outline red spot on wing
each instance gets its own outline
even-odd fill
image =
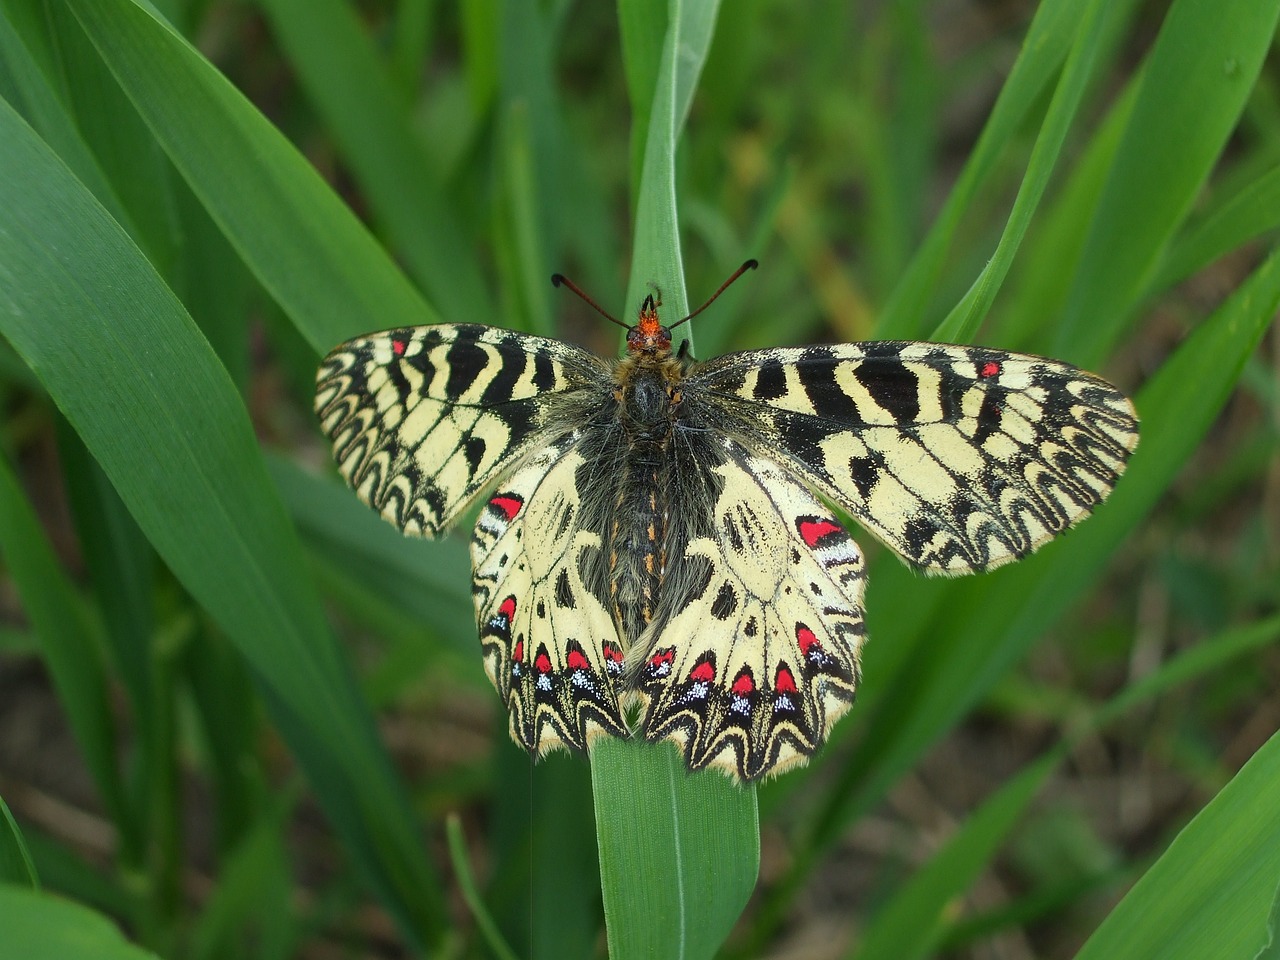
[[[516,608],[516,602],[514,596],[509,596],[502,601],[498,610],[498,614],[507,618],[509,623],[513,618]]]
[[[793,675],[785,666],[781,666],[777,669],[774,688],[777,692],[784,693],[793,693],[797,690]]]
[[[803,625],[798,625],[796,633],[802,655],[807,657],[811,649],[816,647],[819,652],[822,650],[822,645],[812,630]]]
[[[674,655],[672,650],[668,649],[655,654],[650,658],[649,663],[654,666],[659,666],[665,664],[669,664],[673,661]]]
[[[540,673],[545,674],[550,673],[552,669],[552,665],[548,655],[544,652],[540,652],[534,662],[535,669]]]
[[[603,645],[603,654],[609,660],[616,663],[621,663],[624,658],[622,651],[617,645],[606,641]]]
[[[407,343],[402,340],[392,340],[392,346],[393,352],[398,356],[403,356],[407,348]]]
[[[569,652],[567,659],[568,667],[573,670],[591,670],[591,665],[581,650],[574,649]]]
[[[502,513],[508,522],[514,519],[519,512],[523,505],[523,499],[510,495],[500,494],[489,500],[489,505]]]
[[[750,674],[744,671],[737,677],[732,685],[731,689],[734,694],[740,696],[746,696],[750,694],[756,689],[752,678]]]
[[[699,662],[690,673],[689,679],[694,682],[708,682],[714,679],[715,673],[714,668],[710,662],[705,660]]]
[[[512,659],[518,662],[523,660],[523,638],[517,640],[517,642],[512,654]]]
[[[979,372],[980,377],[984,378],[988,378],[998,375],[1001,369],[1001,365],[997,362],[993,361],[987,361],[982,366]]]
[[[834,533],[844,533],[843,527],[830,519],[804,519],[798,522],[798,530],[805,543],[811,548],[816,547],[823,538]]]

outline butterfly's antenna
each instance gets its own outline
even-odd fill
[[[620,321],[607,312],[578,286],[562,274],[557,273],[552,275],[551,281],[555,287],[565,286],[609,321],[629,330],[629,325]]]
[[[754,259],[748,259],[727,279],[720,286],[702,305],[683,318],[670,325],[667,329],[672,329],[690,320],[702,312],[713,302],[733,283],[746,271],[757,268],[758,262]]]

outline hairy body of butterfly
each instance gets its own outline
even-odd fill
[[[343,475],[361,497],[408,534],[436,537],[487,492],[472,539],[473,589],[486,671],[509,709],[512,736],[535,754],[563,746],[584,749],[599,735],[631,736],[634,717],[647,739],[674,739],[692,769],[714,767],[746,781],[778,773],[811,757],[851,703],[858,683],[865,573],[862,554],[823,498],[837,504],[907,561],[928,572],[961,573],[986,569],[1026,555],[1088,513],[1109,493],[1138,439],[1131,402],[1107,382],[1064,363],[973,347],[907,342],[879,342],[737,353],[701,363],[671,353],[669,334],[648,297],[622,360],[607,361],[563,343],[482,326],[444,325],[391,331],[350,341],[331,352],[319,370],[316,407]]]

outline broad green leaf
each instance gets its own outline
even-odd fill
[[[267,684],[268,703],[366,877],[400,919],[409,937],[429,940],[438,934],[438,888],[420,846],[415,825],[342,656],[320,613],[319,600],[306,576],[300,548],[264,468],[246,411],[230,379],[188,316],[126,235],[12,111],[0,104],[0,206],[8,216],[0,238],[0,330],[29,364],[103,469],[139,526],[175,575],[224,630]]]
[[[715,956],[754,888],[758,869],[759,843],[754,789],[735,785],[717,771],[690,773],[673,744],[609,739],[596,742],[591,754],[601,868],[610,956],[614,960],[656,957],[708,958]]]
[[[67,0],[114,76],[185,179],[250,269],[320,355],[342,340],[369,330],[434,322],[434,315],[391,260],[309,164],[258,111],[187,42],[135,0]]]
[[[1165,853],[1116,907],[1077,955],[1077,960],[1123,957],[1127,960],[1198,960],[1205,957],[1255,958],[1272,942],[1276,931],[1271,928],[1280,880],[1280,792],[1280,736],[1275,734],[1177,837]]]
[[[3,932],[3,949],[6,956],[28,960],[66,960],[73,957],[77,960],[158,960],[156,955],[129,943],[111,921],[91,909],[53,895],[0,883],[0,928]]]

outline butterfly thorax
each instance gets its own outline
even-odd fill
[[[624,642],[632,646],[652,619],[666,569],[668,513],[672,465],[672,436],[682,413],[681,383],[685,362],[671,355],[671,332],[658,323],[654,300],[649,296],[641,310],[640,321],[628,333],[628,355],[614,369],[614,408],[624,445],[617,475],[609,547],[610,588],[614,615]]]

